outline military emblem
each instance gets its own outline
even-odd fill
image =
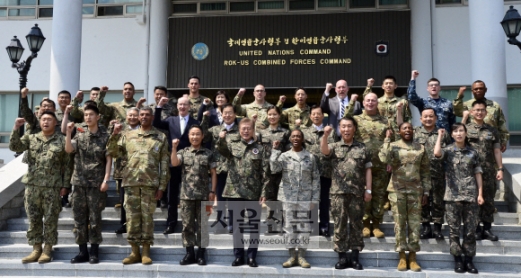
[[[252,151],[253,154],[258,154],[259,152],[260,151],[256,148],[253,148]]]
[[[191,50],[191,55],[192,53],[193,58],[200,61],[205,59],[209,54],[209,49],[207,45],[205,43],[199,42],[194,45]]]

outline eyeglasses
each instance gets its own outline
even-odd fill
[[[437,87],[441,85],[438,84],[428,84],[428,87]]]
[[[254,92],[265,92],[265,90],[254,90]]]

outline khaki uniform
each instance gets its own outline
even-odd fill
[[[267,118],[267,109],[273,105],[265,101],[262,105],[258,105],[255,101],[249,104],[242,105],[242,96],[235,96],[232,103],[235,108],[236,114],[237,116],[241,116],[246,117],[251,119],[254,114],[258,116],[256,123],[256,127],[259,129],[266,129],[269,125]]]
[[[136,107],[137,103],[133,98],[132,101],[128,102],[123,99],[121,102],[115,103],[105,104],[104,100],[105,94],[106,96],[106,91],[100,91],[100,95],[98,99],[96,99],[97,106],[101,116],[100,123],[106,127],[108,127],[111,121],[115,119],[121,123],[125,122],[126,118],[126,113],[129,108]]]
[[[283,127],[293,131],[296,127],[295,122],[297,120],[301,120],[300,128],[309,127],[313,124],[310,118],[310,108],[307,104],[302,110],[298,105],[296,105],[283,111],[282,112],[282,116],[280,122]],[[282,103],[278,102],[276,106],[282,107]]]

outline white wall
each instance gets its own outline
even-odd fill
[[[88,90],[94,86],[106,85],[113,89],[121,89],[125,81],[130,81],[135,85],[137,90],[143,90],[145,85],[145,60],[146,46],[145,25],[140,24],[135,18],[83,18],[81,71],[80,86],[82,90]],[[52,35],[52,20],[33,19],[16,21],[14,20],[0,21],[0,42],[4,42],[1,49],[8,45],[12,36],[17,35],[25,49],[22,59],[24,59],[30,54],[25,37],[34,23],[38,23],[46,39],[42,48],[32,63],[31,69],[28,75],[28,86],[31,90],[40,91],[48,91],[50,80],[50,55]],[[10,67],[10,61],[5,50],[0,56],[0,74],[3,78],[0,84],[0,91],[18,91],[18,72]]]
[[[470,41],[469,14],[468,6],[458,6],[456,7],[435,7],[433,14],[433,64],[434,70],[433,75],[441,80],[442,86],[450,86],[469,85],[473,82],[470,68],[471,64]],[[506,60],[507,84],[521,84],[521,54],[518,47],[506,43]],[[503,18],[498,18],[497,23],[498,29],[503,32],[500,23]],[[521,10],[521,5],[513,5],[516,9]],[[505,5],[505,13],[508,9],[510,5]],[[482,40],[484,44],[488,42]],[[504,36],[505,41],[508,39]],[[483,78],[485,82],[487,78]]]

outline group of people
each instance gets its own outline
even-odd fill
[[[179,209],[181,214],[183,244],[187,253],[179,263],[206,265],[206,248],[209,242],[205,203],[212,202],[218,210],[227,211],[227,229],[237,243],[244,236],[237,224],[238,210],[249,209],[260,213],[266,207],[267,234],[275,233],[275,226],[282,222],[289,255],[282,267],[311,267],[305,257],[309,233],[298,232],[292,223],[296,211],[309,210],[318,203],[320,236],[330,237],[330,215],[334,221],[333,244],[339,258],[334,268],[364,269],[358,257],[364,246],[364,237],[386,237],[381,228],[386,202],[390,202],[395,224],[396,251],[399,255],[398,270],[421,271],[415,255],[420,249],[420,239],[433,238],[443,240],[442,225],[445,218],[449,227],[450,253],[454,256],[456,272],[479,273],[473,263],[478,239],[499,240],[491,231],[497,182],[503,178],[502,159],[509,137],[503,112],[497,103],[485,98],[486,88],[484,81],[477,80],[472,85],[473,99],[463,102],[465,87],[461,87],[457,98],[453,102],[440,97],[440,81],[432,77],[427,83],[428,98],[421,98],[416,93],[417,71],[412,71],[407,96],[397,97],[394,92],[398,86],[394,77],[386,76],[382,81],[383,96],[379,98],[372,90],[374,79],[368,79],[361,106],[356,94],[348,95],[349,87],[345,80],[327,84],[319,105],[308,106],[305,88],[295,89],[296,106],[281,111],[287,96],[280,96],[277,105],[265,101],[266,91],[263,85],[255,85],[253,103],[241,104],[246,89],[241,88],[231,102],[227,92],[218,91],[213,101],[199,94],[200,80],[196,75],[188,79],[189,94],[178,99],[168,98],[166,88],[159,86],[154,89],[155,102],[146,106],[144,97],[136,102],[132,82],[124,83],[122,102],[106,104],[104,100],[108,87],[93,88],[90,99],[81,108],[83,93],[79,91],[70,106],[71,96],[67,91],[59,92],[59,110],[51,99],[44,99],[35,115],[28,106],[26,89],[21,90],[23,118],[16,119],[10,142],[10,149],[23,154],[29,169],[23,181],[26,185],[25,206],[30,223],[27,236],[33,251],[23,262],[48,262],[52,258],[52,246],[56,244],[58,215],[61,210],[60,196],[67,196],[72,186],[72,207],[74,214],[76,239],[80,252],[70,263],[98,262],[98,249],[101,242],[101,216],[114,158],[114,175],[123,196],[122,226],[116,233],[126,233],[133,252],[122,262],[151,264],[150,249],[154,239],[153,215],[157,202],[166,196],[168,211],[166,234],[175,233]],[[234,244],[234,267],[246,264],[255,268],[258,244],[250,244],[245,255],[244,246]],[[410,104],[416,106],[421,114],[421,126],[412,127]],[[282,217],[273,217],[280,209],[269,207],[277,200],[283,202]],[[461,222],[465,225],[465,236],[462,244],[459,239]],[[27,125],[27,134],[20,138],[17,128]],[[259,232],[250,232],[250,239],[259,239]],[[337,96],[328,97],[334,87]],[[456,122],[456,116],[463,117],[461,124]]]

